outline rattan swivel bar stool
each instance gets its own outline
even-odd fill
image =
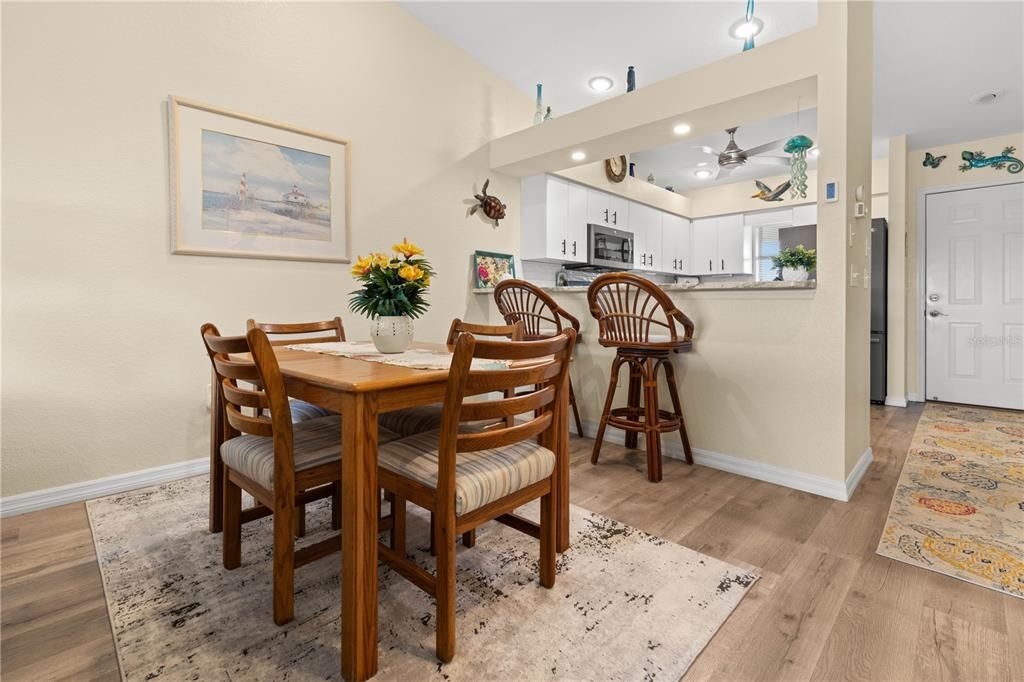
[[[577,318],[559,306],[550,295],[537,286],[523,280],[512,279],[500,282],[495,288],[494,295],[497,308],[509,326],[521,321],[524,326],[524,340],[530,341],[547,339],[561,334],[564,328],[568,326],[575,330],[578,336],[581,324]],[[584,436],[582,423],[576,401],[573,385],[570,378],[569,385],[569,401],[579,436]]]
[[[672,359],[673,354],[691,351],[694,325],[686,315],[677,309],[665,292],[647,279],[628,273],[608,273],[595,278],[588,290],[588,302],[591,313],[599,324],[599,345],[616,349],[616,356],[611,369],[610,383],[597,434],[591,459],[592,464],[597,464],[606,427],[611,426],[626,430],[625,443],[628,448],[637,448],[639,433],[645,434],[648,479],[655,483],[662,479],[661,433],[679,430],[687,463],[694,463],[687,434]],[[623,364],[629,365],[628,405],[616,408],[612,406],[620,369]],[[657,379],[660,369],[664,374],[672,404],[672,412],[659,408]],[[683,336],[678,336],[677,323],[682,326]]]

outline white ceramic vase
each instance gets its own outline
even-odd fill
[[[413,334],[413,322],[411,317],[403,316],[381,316],[371,320],[371,338],[378,351],[382,353],[401,353],[407,350],[412,342]]]
[[[807,281],[810,273],[804,268],[790,268],[784,267],[782,270],[782,277],[784,281],[795,282],[800,282]]]

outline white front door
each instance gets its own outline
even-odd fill
[[[925,292],[926,364],[926,397],[935,400],[1024,410],[1024,182],[1006,185],[933,194],[926,197],[927,257]]]

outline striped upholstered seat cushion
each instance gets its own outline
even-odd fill
[[[296,471],[303,471],[327,463],[340,460],[341,441],[340,420],[339,416],[329,416],[297,423],[293,428],[294,463]],[[274,472],[274,447],[272,438],[249,435],[243,435],[224,442],[221,447],[221,456],[226,465],[267,489],[273,490]],[[390,442],[397,439],[398,435],[385,429],[379,429],[378,443]]]
[[[333,412],[311,403],[296,399],[289,399],[292,417],[292,422],[297,424],[308,420],[321,418],[327,416],[336,416]]]
[[[550,476],[555,467],[555,456],[552,451],[537,444],[532,439],[499,448],[456,454],[455,506],[457,515],[468,513]],[[379,448],[379,463],[381,467],[433,488],[437,488],[439,431],[432,431],[393,441]]]
[[[379,422],[380,428],[385,428],[396,433],[401,437],[406,437],[438,429],[441,425],[442,406],[438,404],[433,404],[414,407],[380,414]]]

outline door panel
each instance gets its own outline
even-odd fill
[[[714,261],[717,256],[717,243],[716,224],[717,218],[705,218],[692,221],[692,248],[689,274],[698,275],[704,275],[719,271],[714,266]]]
[[[581,186],[570,183],[568,187],[568,221],[566,237],[567,241],[567,259],[576,262],[585,263],[587,259],[587,225],[588,193],[586,188]]]
[[[569,183],[558,179],[549,177],[547,181],[546,214],[547,238],[547,253],[549,257],[563,260],[567,259],[567,230]]]
[[[718,260],[713,263],[715,272],[735,274],[745,272],[746,268],[744,256],[745,251],[744,230],[744,217],[740,214],[721,216],[718,220],[717,230],[718,234]]]
[[[926,345],[926,396],[931,399],[1024,410],[1024,230],[1024,216],[1019,209],[1024,198],[1024,183],[1006,185],[928,195],[926,203],[926,282],[925,323]]]

